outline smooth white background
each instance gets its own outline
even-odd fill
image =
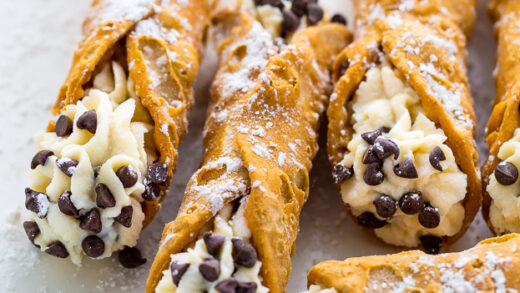
[[[21,227],[20,213],[24,200],[24,188],[27,184],[27,172],[35,147],[32,139],[36,133],[43,131],[50,116],[50,107],[69,68],[74,48],[81,37],[80,26],[90,4],[90,0],[26,0],[0,2],[0,227],[0,292],[143,292],[146,278],[164,223],[174,218],[187,181],[200,162],[201,154],[201,138],[208,97],[208,90],[215,65],[214,53],[208,52],[204,70],[197,83],[196,104],[191,116],[189,132],[181,146],[179,168],[164,206],[152,225],[144,231],[138,246],[142,249],[149,261],[145,266],[136,270],[122,269],[114,258],[101,261],[86,261],[82,268],[40,253],[29,244]],[[346,216],[339,197],[331,181],[329,167],[324,150],[325,142],[322,135],[321,148],[312,173],[310,198],[301,217],[301,229],[293,262],[293,271],[287,292],[298,292],[306,287],[306,274],[310,267],[320,261],[331,259],[344,259],[348,257],[396,252],[396,249],[379,243],[361,233]],[[494,96],[492,73],[495,57],[495,47],[492,32],[492,25],[487,16],[484,1],[480,1],[476,30],[471,40],[469,54],[469,73],[479,121],[478,143],[481,156],[485,156],[487,151],[482,137]],[[471,246],[491,234],[479,216],[465,237],[454,246],[452,250],[460,250]],[[324,0],[328,2],[339,2],[344,0]]]

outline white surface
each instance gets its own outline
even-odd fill
[[[91,0],[19,0],[15,1],[1,1],[0,6],[0,89],[0,106],[3,111],[0,117],[0,200],[2,208],[0,219],[0,292],[143,292],[146,278],[164,223],[174,218],[187,181],[200,162],[202,128],[206,111],[208,91],[212,70],[204,69],[204,76],[199,78],[196,105],[192,113],[189,132],[181,146],[179,167],[168,198],[153,224],[144,231],[139,244],[149,261],[145,266],[136,270],[129,270],[119,267],[115,258],[102,261],[86,261],[83,267],[77,267],[68,261],[63,261],[41,253],[28,242],[17,215],[24,203],[24,189],[28,182],[27,173],[34,150],[33,136],[39,131],[43,131],[50,116],[50,107],[53,102],[70,66],[73,51],[80,37],[80,26]],[[310,198],[301,216],[301,229],[293,262],[293,271],[287,292],[296,292],[305,288],[307,270],[317,262],[329,259],[342,259],[352,256],[389,253],[397,250],[379,243],[361,233],[346,216],[337,192],[331,181],[329,167],[324,150],[324,136],[322,131],[321,150],[312,173]],[[495,51],[491,25],[485,11],[485,2],[480,2],[479,17],[470,48],[469,72],[479,120],[479,144],[481,156],[485,155],[487,149],[484,143],[483,134],[494,96],[492,77]],[[455,245],[452,250],[460,250],[471,246],[483,238],[491,236],[480,215],[464,238]],[[214,68],[214,64],[204,64],[210,68]]]

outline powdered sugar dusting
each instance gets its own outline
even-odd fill
[[[104,4],[97,10],[91,10],[89,17],[95,20],[93,25],[98,25],[110,21],[117,21],[117,22],[126,20],[131,21],[137,21],[145,17],[150,11],[154,5],[155,1],[151,0],[127,0],[123,1],[119,0],[104,0],[99,2]]]

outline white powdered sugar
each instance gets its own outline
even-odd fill
[[[47,215],[49,207],[49,201],[46,195],[42,194],[43,193],[38,193],[35,197],[36,204],[38,205],[38,211],[37,215],[39,218],[43,218]]]
[[[157,19],[154,17],[152,17],[139,22],[136,27],[134,32],[135,36],[146,36],[151,37],[158,40],[163,40],[171,44],[176,43],[180,35],[179,32],[174,29],[167,29],[159,24]]]
[[[127,0],[123,1],[119,0],[105,0],[100,2],[105,4],[98,9],[100,10],[92,10],[89,16],[95,20],[95,25],[110,21],[137,21],[145,17],[150,12],[156,2],[152,0]]]

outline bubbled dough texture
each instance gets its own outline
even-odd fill
[[[266,293],[270,291],[262,285],[259,274],[262,263],[258,260],[252,268],[240,267],[234,275],[233,245],[230,239],[235,238],[249,239],[250,235],[247,226],[242,226],[246,223],[243,214],[244,208],[246,201],[242,201],[242,204],[235,214],[231,218],[231,205],[226,206],[214,219],[214,234],[222,235],[226,237],[226,241],[223,243],[219,257],[220,261],[220,274],[218,279],[213,282],[206,281],[199,272],[198,267],[201,262],[207,259],[214,258],[208,253],[203,239],[198,239],[193,248],[188,248],[187,252],[178,253],[171,256],[172,261],[176,261],[180,263],[190,263],[190,267],[186,271],[179,283],[178,288],[173,283],[171,270],[164,270],[162,279],[158,284],[155,291],[157,293],[202,293],[206,292],[213,293],[218,293],[214,286],[220,282],[229,278],[233,275],[236,280],[243,282],[255,282],[257,285],[257,293]]]
[[[144,191],[143,179],[147,169],[148,156],[145,147],[145,135],[151,130],[151,125],[134,120],[146,121],[146,117],[135,113],[145,113],[135,98],[129,98],[126,78],[121,67],[114,62],[113,68],[115,81],[107,67],[95,80],[94,87],[87,96],[76,104],[67,106],[62,114],[72,119],[74,128],[72,134],[66,137],[58,137],[55,132],[43,133],[37,137],[38,150],[49,149],[57,155],[49,157],[45,165],[30,171],[31,189],[48,194],[51,203],[47,217],[42,220],[31,212],[31,219],[37,222],[41,232],[35,239],[35,243],[41,246],[43,250],[52,242],[58,240],[64,244],[70,254],[72,262],[79,264],[83,253],[81,241],[91,233],[79,227],[79,220],[61,213],[57,203],[61,194],[66,191],[72,191],[71,199],[76,208],[88,211],[96,207],[96,199],[95,186],[99,183],[105,183],[117,201],[113,208],[99,209],[102,222],[102,230],[98,235],[105,241],[105,251],[99,258],[107,257],[126,246],[135,246],[142,227],[144,216],[140,203],[141,195]],[[92,135],[89,131],[77,129],[76,120],[85,112],[95,108],[98,121],[96,133]],[[121,166],[130,165],[139,175],[138,181],[134,186],[125,189],[115,173]],[[66,176],[56,165],[56,156],[74,159],[80,161],[72,177]],[[129,229],[113,221],[120,214],[122,208],[129,205],[133,207],[132,225]],[[95,166],[100,166],[98,178],[94,178],[94,170]],[[110,90],[111,83],[113,90],[108,94],[99,89]]]
[[[460,230],[464,216],[464,209],[461,203],[466,195],[466,175],[458,169],[452,152],[448,146],[444,144],[446,137],[441,129],[436,128],[433,122],[423,115],[419,99],[416,94],[385,62],[382,66],[371,68],[367,74],[367,80],[360,85],[352,104],[352,124],[356,133],[348,146],[350,152],[343,160],[344,166],[354,166],[355,177],[343,183],[341,189],[343,201],[350,206],[355,216],[367,211],[376,214],[373,202],[380,194],[386,194],[397,200],[404,194],[411,191],[421,191],[425,202],[429,202],[440,211],[441,219],[440,225],[434,229],[426,229],[418,222],[418,215],[406,215],[399,209],[386,226],[375,230],[376,235],[388,243],[401,246],[415,247],[419,245],[419,236],[425,235],[452,236]],[[362,133],[385,127],[392,127],[388,137],[398,144],[400,151],[398,161],[392,156],[384,161],[383,170],[386,178],[382,184],[375,186],[369,186],[362,180],[366,165],[361,162],[368,145],[361,137]],[[393,171],[393,167],[406,159],[413,159],[419,179],[409,179],[398,177]],[[440,172],[432,167],[429,161],[429,152],[439,145],[448,159],[441,162],[444,171]]]
[[[511,185],[503,185],[497,182],[495,175],[492,173],[489,179],[489,184],[487,187],[487,191],[492,199],[489,216],[491,223],[498,234],[520,231],[520,200],[519,196],[520,192],[520,185],[518,181]],[[500,161],[512,163],[514,165],[518,168],[520,167],[520,129],[516,129],[513,137],[501,146],[497,155]]]

